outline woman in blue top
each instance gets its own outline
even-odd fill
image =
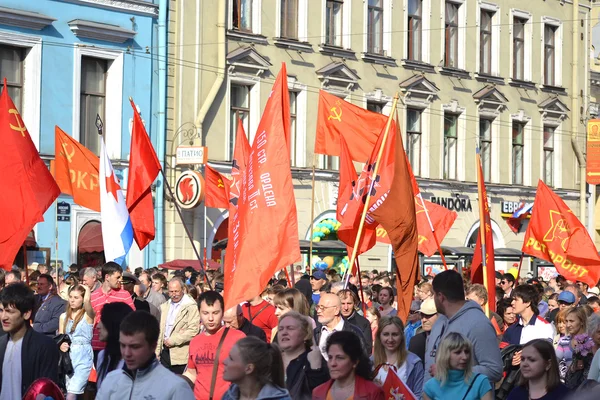
[[[473,365],[472,346],[471,342],[461,334],[452,331],[440,342],[436,358],[434,378],[425,383],[423,400],[441,400],[445,399],[460,400],[493,400],[492,388],[487,377],[481,374],[473,374],[472,369]]]

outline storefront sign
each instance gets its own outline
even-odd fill
[[[57,221],[70,221],[71,207],[69,203],[62,201],[64,202],[58,202],[57,205]]]
[[[501,201],[501,216],[505,218],[509,218],[513,217],[514,212],[522,209],[529,208],[530,203],[524,202]],[[526,218],[530,218],[530,215],[527,215]]]
[[[587,141],[586,164],[586,182],[591,185],[596,185],[600,184],[600,120],[596,119],[588,121],[587,130]]]
[[[205,182],[203,176],[197,171],[189,170],[182,173],[176,182],[175,193],[176,200],[182,208],[189,209],[196,207],[204,199],[205,191]]]
[[[203,146],[179,146],[176,150],[176,164],[179,165],[205,164],[207,161],[207,147]]]
[[[469,198],[449,197],[435,197],[431,196],[430,201],[434,203],[444,207],[450,210],[460,212],[472,212],[472,207],[471,202]]]

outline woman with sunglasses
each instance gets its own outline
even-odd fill
[[[423,361],[416,355],[406,350],[406,346],[404,332],[404,325],[398,317],[382,317],[379,322],[378,331],[375,339],[374,352],[375,377],[374,382],[383,387],[389,373],[395,373],[415,395],[417,398],[421,398],[424,379],[424,370]]]

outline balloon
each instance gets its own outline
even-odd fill
[[[327,256],[323,258],[323,261],[329,266],[327,267],[332,267],[334,263],[334,258],[331,256]]]
[[[327,263],[323,262],[325,261],[321,261],[315,264],[315,268],[319,269],[320,270],[326,270],[328,267]]]
[[[320,242],[321,238],[320,240],[320,237],[314,237],[313,240],[313,242]]]
[[[513,275],[516,281],[517,278],[518,279],[517,273],[518,275],[518,269],[514,267],[513,267],[511,268],[507,271],[507,272]]]

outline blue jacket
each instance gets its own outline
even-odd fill
[[[261,390],[255,400],[292,400],[287,390],[283,388],[270,384],[266,384]],[[240,397],[240,392],[239,387],[235,384],[231,384],[229,390],[223,395],[222,400],[238,400]]]
[[[44,302],[40,302],[39,308],[35,314],[32,326],[34,330],[52,338],[55,336],[59,327],[59,319],[61,314],[65,312],[66,303],[59,295],[52,295]]]

